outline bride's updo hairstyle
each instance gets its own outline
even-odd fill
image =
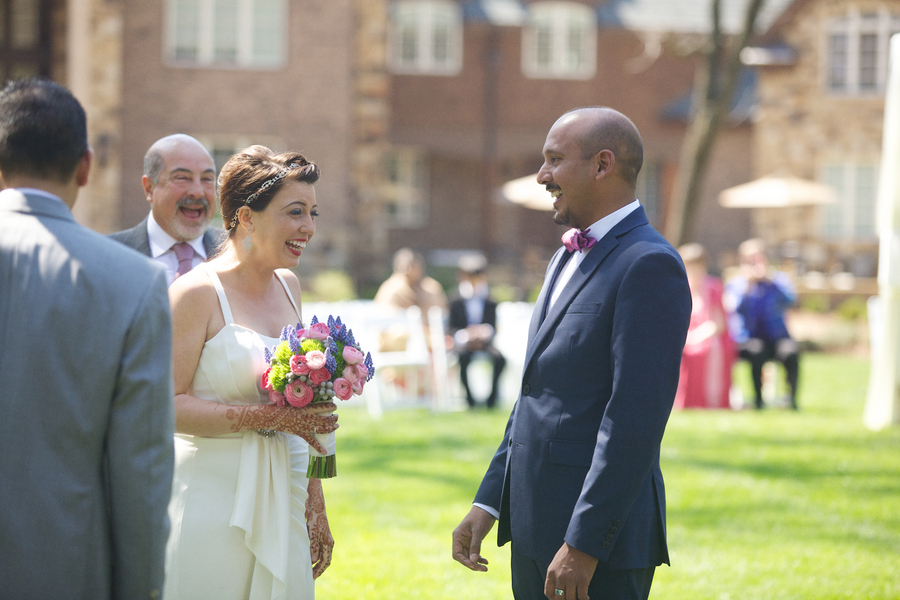
[[[287,179],[312,185],[319,179],[320,173],[318,166],[310,162],[301,153],[291,152],[276,154],[268,148],[260,145],[253,145],[234,155],[224,164],[218,177],[218,187],[223,221],[229,237],[234,237],[236,228],[238,210],[243,206],[248,206],[255,211],[264,211]]]

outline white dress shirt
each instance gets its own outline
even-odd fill
[[[173,247],[178,241],[162,229],[160,225],[156,222],[151,211],[149,215],[147,226],[151,256],[165,267],[167,280],[170,286],[174,280],[178,269],[178,259],[174,252]],[[203,235],[186,242],[194,249],[191,268],[195,267],[206,260],[206,250],[203,243]]]

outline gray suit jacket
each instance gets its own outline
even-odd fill
[[[149,215],[138,224],[132,228],[109,234],[109,237],[130,247],[147,256],[151,256],[147,226]],[[211,227],[204,233],[203,243],[209,258],[226,238],[226,234],[223,229],[215,227]]]
[[[174,429],[170,315],[164,270],[146,258],[76,223],[64,203],[44,196],[9,191],[0,196],[0,437],[0,598],[135,599],[150,598],[163,589],[165,548],[169,530],[167,513],[174,463],[173,433]]]

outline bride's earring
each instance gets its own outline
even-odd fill
[[[248,230],[248,234],[242,241],[242,245],[245,251],[249,251],[249,249],[253,246],[253,242],[251,236],[253,230]]]

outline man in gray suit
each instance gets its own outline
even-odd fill
[[[46,80],[23,80],[8,84],[0,93],[0,180],[5,188],[0,194],[0,493],[0,598],[83,599],[126,599],[159,598],[163,584],[165,548],[169,530],[167,512],[174,466],[173,437],[171,325],[164,270],[144,257],[76,223],[70,210],[81,186],[86,185],[92,160],[83,108],[65,88]]]
[[[144,158],[143,190],[151,208],[147,217],[135,227],[114,233],[110,237],[160,262],[166,269],[168,283],[214,254],[224,237],[224,230],[208,227],[216,211],[216,172],[213,158],[203,145],[193,137],[183,134],[173,134],[160,139],[151,146]]]

